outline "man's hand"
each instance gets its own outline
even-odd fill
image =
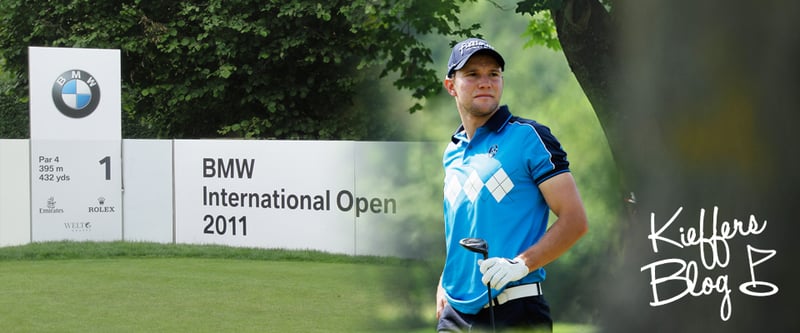
[[[438,321],[441,317],[442,312],[447,302],[445,295],[445,292],[441,285],[441,281],[437,287],[436,300],[436,318]]]
[[[526,276],[529,272],[528,268],[522,260],[518,259],[511,259],[495,257],[486,260],[480,259],[477,262],[480,267],[480,272],[483,274],[482,281],[485,284],[491,283],[491,287],[495,289],[500,289],[510,282],[519,280]]]

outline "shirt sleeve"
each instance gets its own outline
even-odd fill
[[[552,133],[549,128],[536,122],[533,127],[534,130],[532,146],[533,150],[531,164],[531,173],[535,184],[538,185],[550,178],[554,176],[565,172],[569,172],[569,164],[566,153],[563,149],[560,143]]]

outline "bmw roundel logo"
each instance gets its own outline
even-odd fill
[[[95,110],[99,103],[100,99],[100,89],[98,83],[92,75],[83,70],[73,69],[65,72],[56,78],[52,88],[52,99],[57,109],[63,114],[71,118],[82,118],[88,116]]]

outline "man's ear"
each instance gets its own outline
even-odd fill
[[[448,77],[443,81],[443,83],[444,87],[451,96],[456,96],[456,93],[454,87],[454,78]]]

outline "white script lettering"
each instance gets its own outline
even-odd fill
[[[719,208],[714,206],[711,219],[710,232],[706,226],[706,210],[701,208],[697,227],[678,227],[677,238],[666,235],[673,223],[677,221],[684,209],[680,206],[665,223],[657,229],[655,212],[651,213],[650,232],[648,236],[654,253],[659,253],[659,243],[664,243],[680,249],[684,249],[696,246],[704,269],[708,271],[727,268],[730,262],[731,248],[729,241],[737,237],[745,237],[760,234],[766,230],[767,221],[759,222],[753,213],[747,220],[719,221]],[[705,296],[715,293],[723,295],[720,306],[720,318],[726,322],[732,314],[731,293],[728,274],[719,275],[715,278],[709,277],[699,278],[700,273],[697,261],[669,257],[641,267],[640,271],[650,270],[652,297],[650,305],[654,307],[671,303],[689,295],[693,297]],[[778,288],[775,284],[756,280],[754,268],[776,255],[777,251],[757,249],[747,245],[751,281],[740,284],[739,289],[743,294],[755,297],[766,297],[777,293]],[[673,295],[664,295],[665,290],[675,290],[658,287],[663,284],[667,286],[678,286],[680,291]],[[763,254],[762,258],[754,261],[753,253]],[[667,269],[671,274],[662,276],[658,274]],[[757,288],[766,289],[758,292]],[[675,269],[669,271],[670,266]]]

